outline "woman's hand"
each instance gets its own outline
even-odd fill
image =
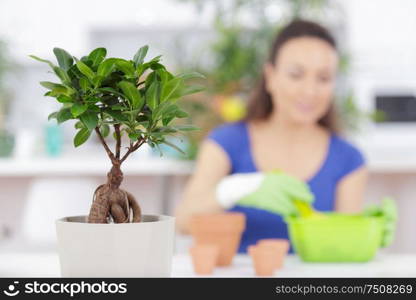
[[[184,193],[183,199],[176,209],[177,229],[186,234],[189,230],[189,222],[192,215],[203,213],[208,213],[219,212],[229,208],[237,204],[264,209],[274,213],[285,214],[295,211],[291,201],[295,198],[306,203],[312,202],[313,197],[309,190],[307,185],[293,177],[280,173],[250,173],[238,174],[227,176],[231,169],[231,163],[223,150],[215,142],[209,141],[205,141],[202,146],[197,161],[195,172],[188,183]]]
[[[283,173],[279,171],[264,173],[257,173],[237,174],[225,177],[217,187],[217,199],[224,208],[229,208],[235,205],[235,204],[262,209],[284,216],[294,215],[298,215],[298,210],[294,203],[295,200],[310,204],[314,200],[313,195],[306,184],[292,176]]]

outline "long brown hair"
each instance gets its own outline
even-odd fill
[[[327,29],[314,22],[302,20],[294,20],[283,28],[280,31],[274,41],[267,61],[273,65],[281,47],[288,41],[294,38],[301,37],[311,37],[318,38],[325,41],[329,44],[336,50],[336,44],[335,40]],[[248,102],[247,114],[244,121],[260,120],[264,120],[269,118],[274,108],[272,98],[266,88],[266,81],[263,73],[258,84]],[[332,132],[337,132],[340,130],[334,104],[332,103],[327,112],[318,122],[318,123]]]

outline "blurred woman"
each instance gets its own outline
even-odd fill
[[[263,238],[288,238],[287,228],[281,216],[270,210],[237,205],[238,201],[225,204],[221,199],[219,186],[237,174],[266,174],[270,171],[278,169],[306,183],[314,197],[314,208],[321,211],[335,211],[345,213],[355,213],[361,211],[364,189],[367,178],[367,169],[362,155],[358,149],[339,136],[333,98],[339,58],[335,41],[327,29],[314,22],[295,20],[281,30],[272,45],[270,56],[263,68],[263,75],[256,91],[248,104],[248,114],[243,121],[225,124],[214,129],[202,143],[198,157],[195,171],[186,188],[183,200],[177,208],[177,225],[181,231],[187,232],[191,215],[201,213],[220,212],[225,210],[243,212],[246,216],[246,229],[243,235],[239,251],[244,253],[247,247]],[[239,185],[223,184],[229,192],[249,186],[248,181],[242,181]],[[258,181],[258,177],[250,182]]]

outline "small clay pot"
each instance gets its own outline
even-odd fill
[[[248,251],[252,259],[255,272],[257,276],[272,276],[276,269],[275,262],[276,258],[276,254],[275,250],[270,247],[264,247],[256,245],[256,246],[253,245],[248,247]]]
[[[217,266],[227,266],[231,264],[232,260],[236,253],[240,242],[242,233],[245,227],[245,215],[241,213],[233,213],[225,213],[203,214],[192,216],[190,223],[190,230],[196,244],[214,244],[218,246],[219,250],[219,254],[217,260]]]
[[[212,274],[213,271],[216,264],[217,259],[219,251],[218,245],[206,245],[196,244],[189,249],[192,259],[195,274],[205,275]]]
[[[257,242],[258,247],[268,247],[274,250],[275,254],[275,266],[278,270],[279,269],[283,267],[284,258],[285,259],[289,249],[289,241],[285,239],[262,239]]]

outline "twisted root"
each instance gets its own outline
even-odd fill
[[[119,188],[115,188],[108,184],[103,184],[96,189],[93,196],[93,201],[88,219],[88,223],[108,223],[113,222],[118,223],[141,222],[141,211],[140,207],[132,194]]]

